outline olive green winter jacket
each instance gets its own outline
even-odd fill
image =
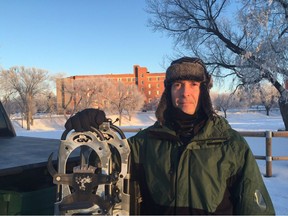
[[[136,200],[139,204],[138,208],[132,205],[132,214],[250,214],[275,214],[274,209],[257,164],[249,147],[244,139],[239,133],[232,129],[225,119],[221,117],[217,117],[215,121],[209,120],[201,131],[191,140],[189,144],[184,146],[179,139],[174,131],[165,126],[161,126],[156,122],[153,126],[141,131],[129,139],[131,150],[132,179],[133,183],[131,189],[132,193],[140,189],[141,195],[137,196]]]

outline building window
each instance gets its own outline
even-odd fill
[[[150,81],[153,79],[150,77],[147,79]]]
[[[159,95],[159,90],[158,91],[157,89],[156,94]]]
[[[158,84],[157,82],[157,88],[161,87],[160,86],[159,82]]]
[[[151,88],[151,84],[148,84],[148,88]]]
[[[151,95],[151,91],[148,91],[148,95]]]
[[[144,85],[144,81],[141,81],[141,84]]]
[[[141,91],[144,92],[144,88],[142,86]]]

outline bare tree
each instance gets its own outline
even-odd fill
[[[257,104],[259,104],[258,96],[256,95],[259,90],[254,86],[256,85],[242,85],[244,86],[240,86],[235,92],[235,97],[237,97],[239,102],[239,107],[243,108],[247,108]]]
[[[56,113],[56,97],[54,93],[50,91],[46,91],[40,94],[36,95],[35,102],[36,104],[36,108],[37,112],[42,113],[46,113],[51,115]]]
[[[33,114],[33,110],[35,107],[35,96],[40,93],[48,89],[48,85],[45,83],[48,79],[47,71],[41,69],[33,68],[26,68],[22,66],[11,67],[9,70],[2,70],[0,74],[1,86],[2,90],[9,93],[14,96],[15,100],[18,95],[20,99],[19,104],[22,105],[22,111],[25,117],[27,125],[27,130],[30,130],[30,125],[33,124],[33,120],[32,116]]]
[[[262,82],[252,85],[241,86],[235,93],[240,101],[245,105],[250,107],[252,106],[256,107],[260,106],[264,106],[266,111],[266,115],[270,116],[269,115],[271,108],[276,107],[277,107],[277,103],[279,96],[279,92],[268,82]]]
[[[235,107],[235,101],[236,99],[233,94],[224,93],[222,94],[218,94],[218,95],[214,100],[213,102],[214,106],[215,106],[221,109],[224,113],[224,117],[227,118],[227,110]]]
[[[130,120],[132,110],[139,110],[143,105],[144,103],[144,98],[145,96],[141,94],[135,85],[126,85],[121,82],[113,83],[115,82],[109,82],[104,91],[102,91],[101,96],[105,102],[105,106],[109,111],[113,113],[117,113],[119,116],[119,123],[120,127],[121,125],[123,113],[124,115],[126,110]]]
[[[139,110],[139,109],[143,107],[144,103],[145,97],[138,89],[136,85],[131,85],[129,86],[128,87],[128,97],[126,102],[125,111],[127,112],[129,119],[129,121],[131,121],[132,113]]]
[[[138,90],[136,85],[125,85],[124,83],[111,81],[106,78],[92,78],[90,79],[73,79],[69,81],[64,81],[65,79],[60,80],[63,84],[63,90],[66,96],[66,103],[63,105],[64,117],[67,110],[69,111],[71,115],[78,111],[82,110],[89,107],[92,108],[99,108],[105,110],[106,112],[117,113],[119,116],[119,125],[121,125],[122,115],[127,114],[130,120],[131,118],[132,112],[142,107],[144,102],[144,96]]]
[[[183,47],[191,56],[191,53],[203,59],[214,76],[221,77],[233,76],[236,77],[239,85],[259,83],[262,80],[267,80],[276,88],[280,95],[279,104],[286,130],[288,130],[288,93],[281,84],[282,78],[288,75],[287,65],[288,25],[288,0],[262,1],[246,0],[238,1],[236,5],[239,9],[235,9],[229,4],[233,1],[225,0],[165,0],[161,1],[155,0],[147,0],[147,11],[151,16],[150,24],[154,30],[166,32],[170,37],[174,38],[176,44]],[[231,19],[232,13],[235,18]]]
[[[56,85],[59,85],[61,90],[62,91],[60,91],[62,95],[58,97],[62,99],[61,102],[58,102],[57,100],[57,109],[63,111],[63,114],[66,120],[67,118],[68,120],[69,116],[67,116],[67,112],[70,112],[70,115],[73,115],[72,109],[73,110],[75,109],[68,108],[72,106],[73,98],[75,97],[76,93],[75,89],[73,87],[73,82],[72,84],[68,83],[66,79],[62,78],[58,78],[57,80],[56,78]]]
[[[151,110],[155,111],[156,110],[160,100],[160,98],[153,98],[150,102],[146,103],[143,108],[144,108],[145,112],[147,110]]]
[[[72,116],[76,112],[84,109],[88,107],[101,108],[105,108],[102,97],[103,97],[103,91],[107,91],[109,82],[108,80],[103,78],[81,79],[75,79],[69,80],[60,78],[56,81],[62,86],[63,97],[66,97],[62,101],[61,105],[62,107],[65,118],[68,119],[67,112]],[[115,88],[113,85],[109,88]]]
[[[259,91],[257,91],[259,99],[260,99],[261,104],[265,107],[266,111],[266,114],[268,117],[271,109],[272,108],[277,106],[277,102],[279,97],[279,94],[275,88],[269,83],[266,83],[259,85]]]

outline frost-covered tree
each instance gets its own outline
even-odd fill
[[[260,104],[264,106],[266,110],[266,115],[269,116],[271,108],[276,107],[279,96],[279,92],[269,83],[263,83],[257,86],[258,90],[254,92],[256,93],[255,97],[259,99]]]
[[[213,103],[213,105],[217,107],[224,112],[224,117],[227,118],[227,113],[228,109],[234,108],[236,107],[237,99],[233,94],[225,93],[221,93],[223,94],[219,94],[214,98]]]
[[[143,106],[144,102],[144,97],[145,97],[138,89],[136,85],[125,85],[125,84],[121,82],[113,83],[115,82],[110,82],[109,84],[102,93],[100,98],[103,98],[105,102],[105,105],[110,112],[113,113],[117,113],[119,117],[119,126],[121,126],[122,118],[126,111],[130,120],[131,116],[132,111],[136,111],[138,110]]]
[[[254,105],[259,105],[260,103],[259,96],[258,98],[258,93],[259,89],[254,85],[246,85],[244,86],[240,86],[235,92],[235,96],[238,98],[239,102],[239,106],[243,108],[248,108]]]
[[[237,1],[221,0],[147,0],[147,11],[151,16],[150,25],[156,31],[162,31],[168,34],[168,36],[174,38],[175,43],[182,55],[195,55],[203,59],[214,76],[219,77],[233,76],[233,78],[238,85],[255,84],[263,80],[269,81],[280,94],[279,101],[279,105],[286,130],[288,130],[288,93],[282,85],[284,76],[288,76],[287,64],[288,26],[288,4],[287,0],[262,1],[248,0]]]
[[[70,80],[63,79],[58,81],[63,83],[63,87],[64,95],[66,95],[65,104],[61,106],[63,106],[64,114],[69,111],[71,116],[72,115],[77,112],[86,108],[98,108],[106,111],[104,112],[117,113],[119,116],[119,125],[121,125],[122,116],[127,114],[130,120],[133,111],[138,110],[143,106],[144,100],[144,95],[140,93],[136,85],[127,85],[121,82],[117,82],[109,80],[106,78],[97,78],[83,79],[79,78]]]
[[[61,106],[61,110],[63,110],[63,112],[65,119],[68,119],[70,117],[66,114],[70,112],[71,116],[73,113],[72,111],[76,109],[74,108],[69,108],[72,106],[73,98],[75,97],[76,93],[75,89],[73,87],[73,83],[71,84],[67,82],[68,81],[63,78],[58,78],[56,82],[61,86],[61,93],[63,96],[62,100],[59,105],[58,103],[57,106]]]
[[[107,80],[99,78],[100,79],[92,79],[74,80],[73,87],[74,91],[73,100],[74,108],[73,113],[84,109],[88,107],[96,107],[98,106],[98,102],[101,92],[102,92],[105,85],[105,82],[109,82]]]
[[[130,85],[132,86],[128,86],[128,91],[129,96],[126,102],[125,110],[129,118],[129,121],[131,121],[132,116],[134,112],[139,110],[142,106],[143,108],[145,98],[144,94],[141,93],[138,89],[136,85]]]
[[[50,114],[51,117],[51,115],[56,113],[56,97],[54,93],[50,91],[46,91],[40,94],[36,95],[35,101],[36,105],[35,104],[36,110],[37,112]]]
[[[8,70],[1,70],[0,73],[1,88],[4,92],[8,93],[16,100],[18,100],[18,102],[21,107],[25,117],[27,125],[27,130],[30,130],[30,125],[33,124],[33,120],[32,115],[35,110],[35,97],[39,94],[50,89],[47,82],[48,78],[48,71],[40,69],[34,68],[29,68],[16,66],[11,68]]]
[[[79,111],[89,107],[99,108],[106,108],[102,103],[103,93],[105,91],[107,92],[109,88],[113,88],[112,86],[108,87],[110,82],[106,79],[102,78],[98,78],[84,79],[78,78],[80,79],[71,79],[73,80],[65,79],[58,79],[57,82],[60,82],[63,89],[62,89],[65,99],[63,100],[62,107],[65,118],[68,119],[67,112],[71,116],[75,113]]]

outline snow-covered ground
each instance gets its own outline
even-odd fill
[[[266,172],[266,163],[262,160],[257,160],[260,170],[273,202],[277,215],[288,215],[288,161],[273,161],[273,176],[268,178],[264,176]],[[233,128],[239,131],[276,131],[285,128],[281,117],[279,113],[274,113],[272,112],[270,116],[266,116],[265,113],[253,112],[255,113],[247,112],[228,112],[227,119]],[[60,116],[51,118],[35,119],[31,130],[27,131],[21,127],[22,122],[20,121],[13,120],[17,135],[50,138],[60,138],[63,131],[65,122],[64,118]],[[130,127],[143,128],[154,123],[155,119],[154,113],[147,112],[143,113],[136,113],[129,122],[126,118],[122,119],[122,124],[123,128]],[[273,156],[288,156],[288,138],[273,138],[272,147]],[[245,137],[255,155],[265,155],[265,138]],[[116,120],[116,116],[109,116],[112,120]],[[132,135],[132,133],[126,133],[127,138]]]

